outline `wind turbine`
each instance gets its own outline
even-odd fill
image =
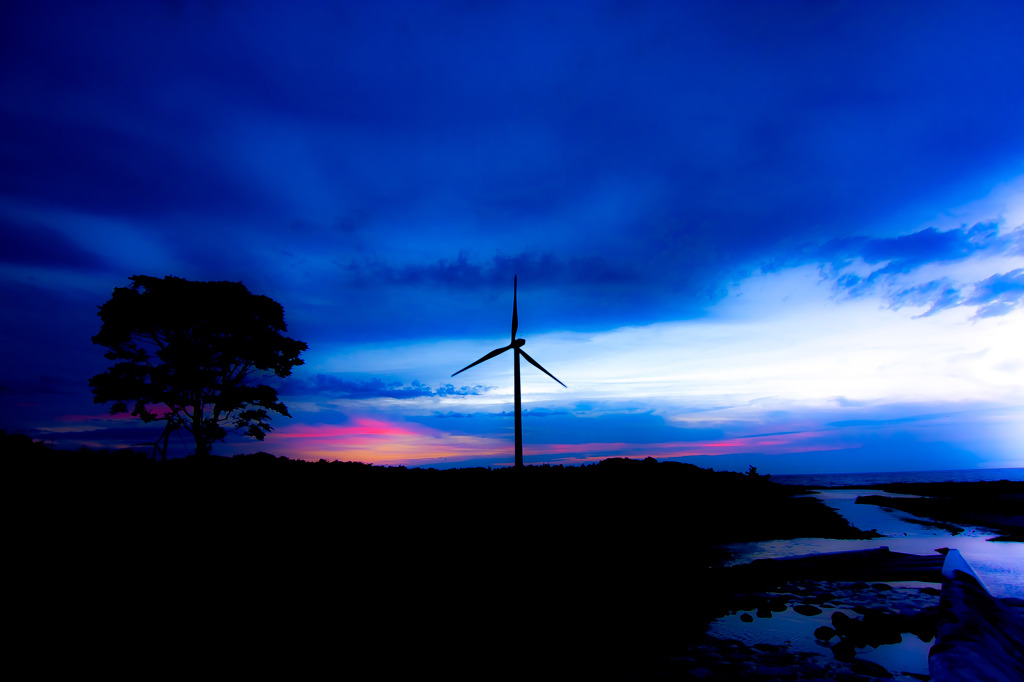
[[[566,386],[543,367],[522,349],[526,339],[516,339],[518,327],[517,306],[517,276],[515,276],[512,320],[510,344],[492,351],[476,361],[451,375],[452,377],[474,366],[499,355],[511,349],[514,349],[514,394],[515,416],[515,468],[523,468],[522,428],[520,371],[520,355],[525,359],[564,387]]]

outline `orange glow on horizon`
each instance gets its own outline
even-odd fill
[[[418,424],[397,423],[364,417],[355,417],[351,423],[339,425],[300,425],[275,432],[275,437],[292,439],[289,456],[310,460],[324,459],[329,460],[358,461],[380,465],[408,465],[415,466],[452,461],[471,463],[473,459],[485,457],[501,457],[510,451],[509,444],[501,439],[455,435],[437,431]]]
[[[282,425],[270,434],[266,447],[270,451],[294,459],[355,461],[384,466],[511,466],[514,458],[514,445],[511,432],[494,435],[468,435],[452,433],[411,421],[393,420],[374,415],[354,415],[342,424],[292,423]],[[852,445],[835,437],[834,431],[808,431],[780,433],[701,440],[640,443],[624,442],[542,443],[526,442],[523,453],[530,463],[583,464],[616,457],[684,460],[688,457],[749,454],[780,455],[846,449]],[[133,415],[123,414],[66,414],[58,419],[68,426],[55,426],[45,430],[54,435],[67,431],[97,432],[137,420]],[[99,448],[101,439],[87,436],[78,443]],[[239,453],[241,444],[233,443],[229,447]]]
[[[377,465],[427,466],[457,463],[472,466],[474,461],[485,460],[491,465],[512,464],[513,446],[511,439],[451,434],[417,424],[395,422],[366,417],[355,417],[347,424],[306,424],[283,428],[274,434],[274,438],[290,439],[288,456],[310,460],[320,459],[364,462]],[[827,440],[825,432],[810,431],[794,433],[730,438],[718,440],[647,443],[606,442],[528,444],[524,447],[525,455],[534,462],[588,463],[611,457],[680,459],[692,456],[756,453],[763,454],[781,454],[844,449],[848,445]]]
[[[362,436],[392,436],[425,435],[427,429],[419,430],[390,422],[360,417],[352,419],[354,423],[341,425],[325,424],[305,424],[294,427],[285,427],[274,433],[277,438],[328,438]]]

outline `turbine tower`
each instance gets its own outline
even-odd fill
[[[525,339],[516,339],[518,327],[517,304],[517,276],[515,276],[511,333],[511,340],[509,345],[494,350],[476,361],[451,375],[452,377],[474,366],[499,355],[510,349],[514,349],[514,394],[515,416],[515,468],[523,468],[522,427],[520,374],[520,355],[525,359],[564,387],[566,386],[526,353],[522,348],[525,343]]]

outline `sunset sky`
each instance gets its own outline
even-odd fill
[[[305,2],[181,1],[68,3],[43,1],[0,4],[0,427],[64,447],[116,447],[152,441],[161,431],[93,403],[87,380],[105,368],[96,309],[133,274],[236,281],[283,304],[291,336],[309,343],[304,365],[276,386],[291,412],[263,443],[232,436],[215,454],[265,451],[290,457],[445,467],[512,464],[512,354],[451,374],[509,340],[513,277],[518,275],[519,331],[529,353],[569,388],[523,364],[525,463],[579,463],[617,456],[679,459],[718,469],[805,473],[1024,466],[1024,2],[782,2],[454,1]],[[187,442],[173,438],[171,455],[188,454]]]

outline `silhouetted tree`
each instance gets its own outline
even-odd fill
[[[104,356],[117,364],[89,380],[96,403],[113,402],[110,414],[129,413],[147,422],[166,420],[163,441],[171,431],[182,427],[193,435],[197,455],[209,455],[212,444],[225,438],[228,426],[260,441],[271,428],[269,412],[290,416],[273,387],[251,382],[258,373],[271,373],[280,377],[288,376],[294,366],[304,364],[298,356],[308,345],[282,335],[286,328],[282,306],[268,297],[252,294],[239,282],[195,282],[175,277],[136,276],[131,277],[132,287],[116,287],[110,300],[98,308],[103,327],[91,341],[108,349]]]

